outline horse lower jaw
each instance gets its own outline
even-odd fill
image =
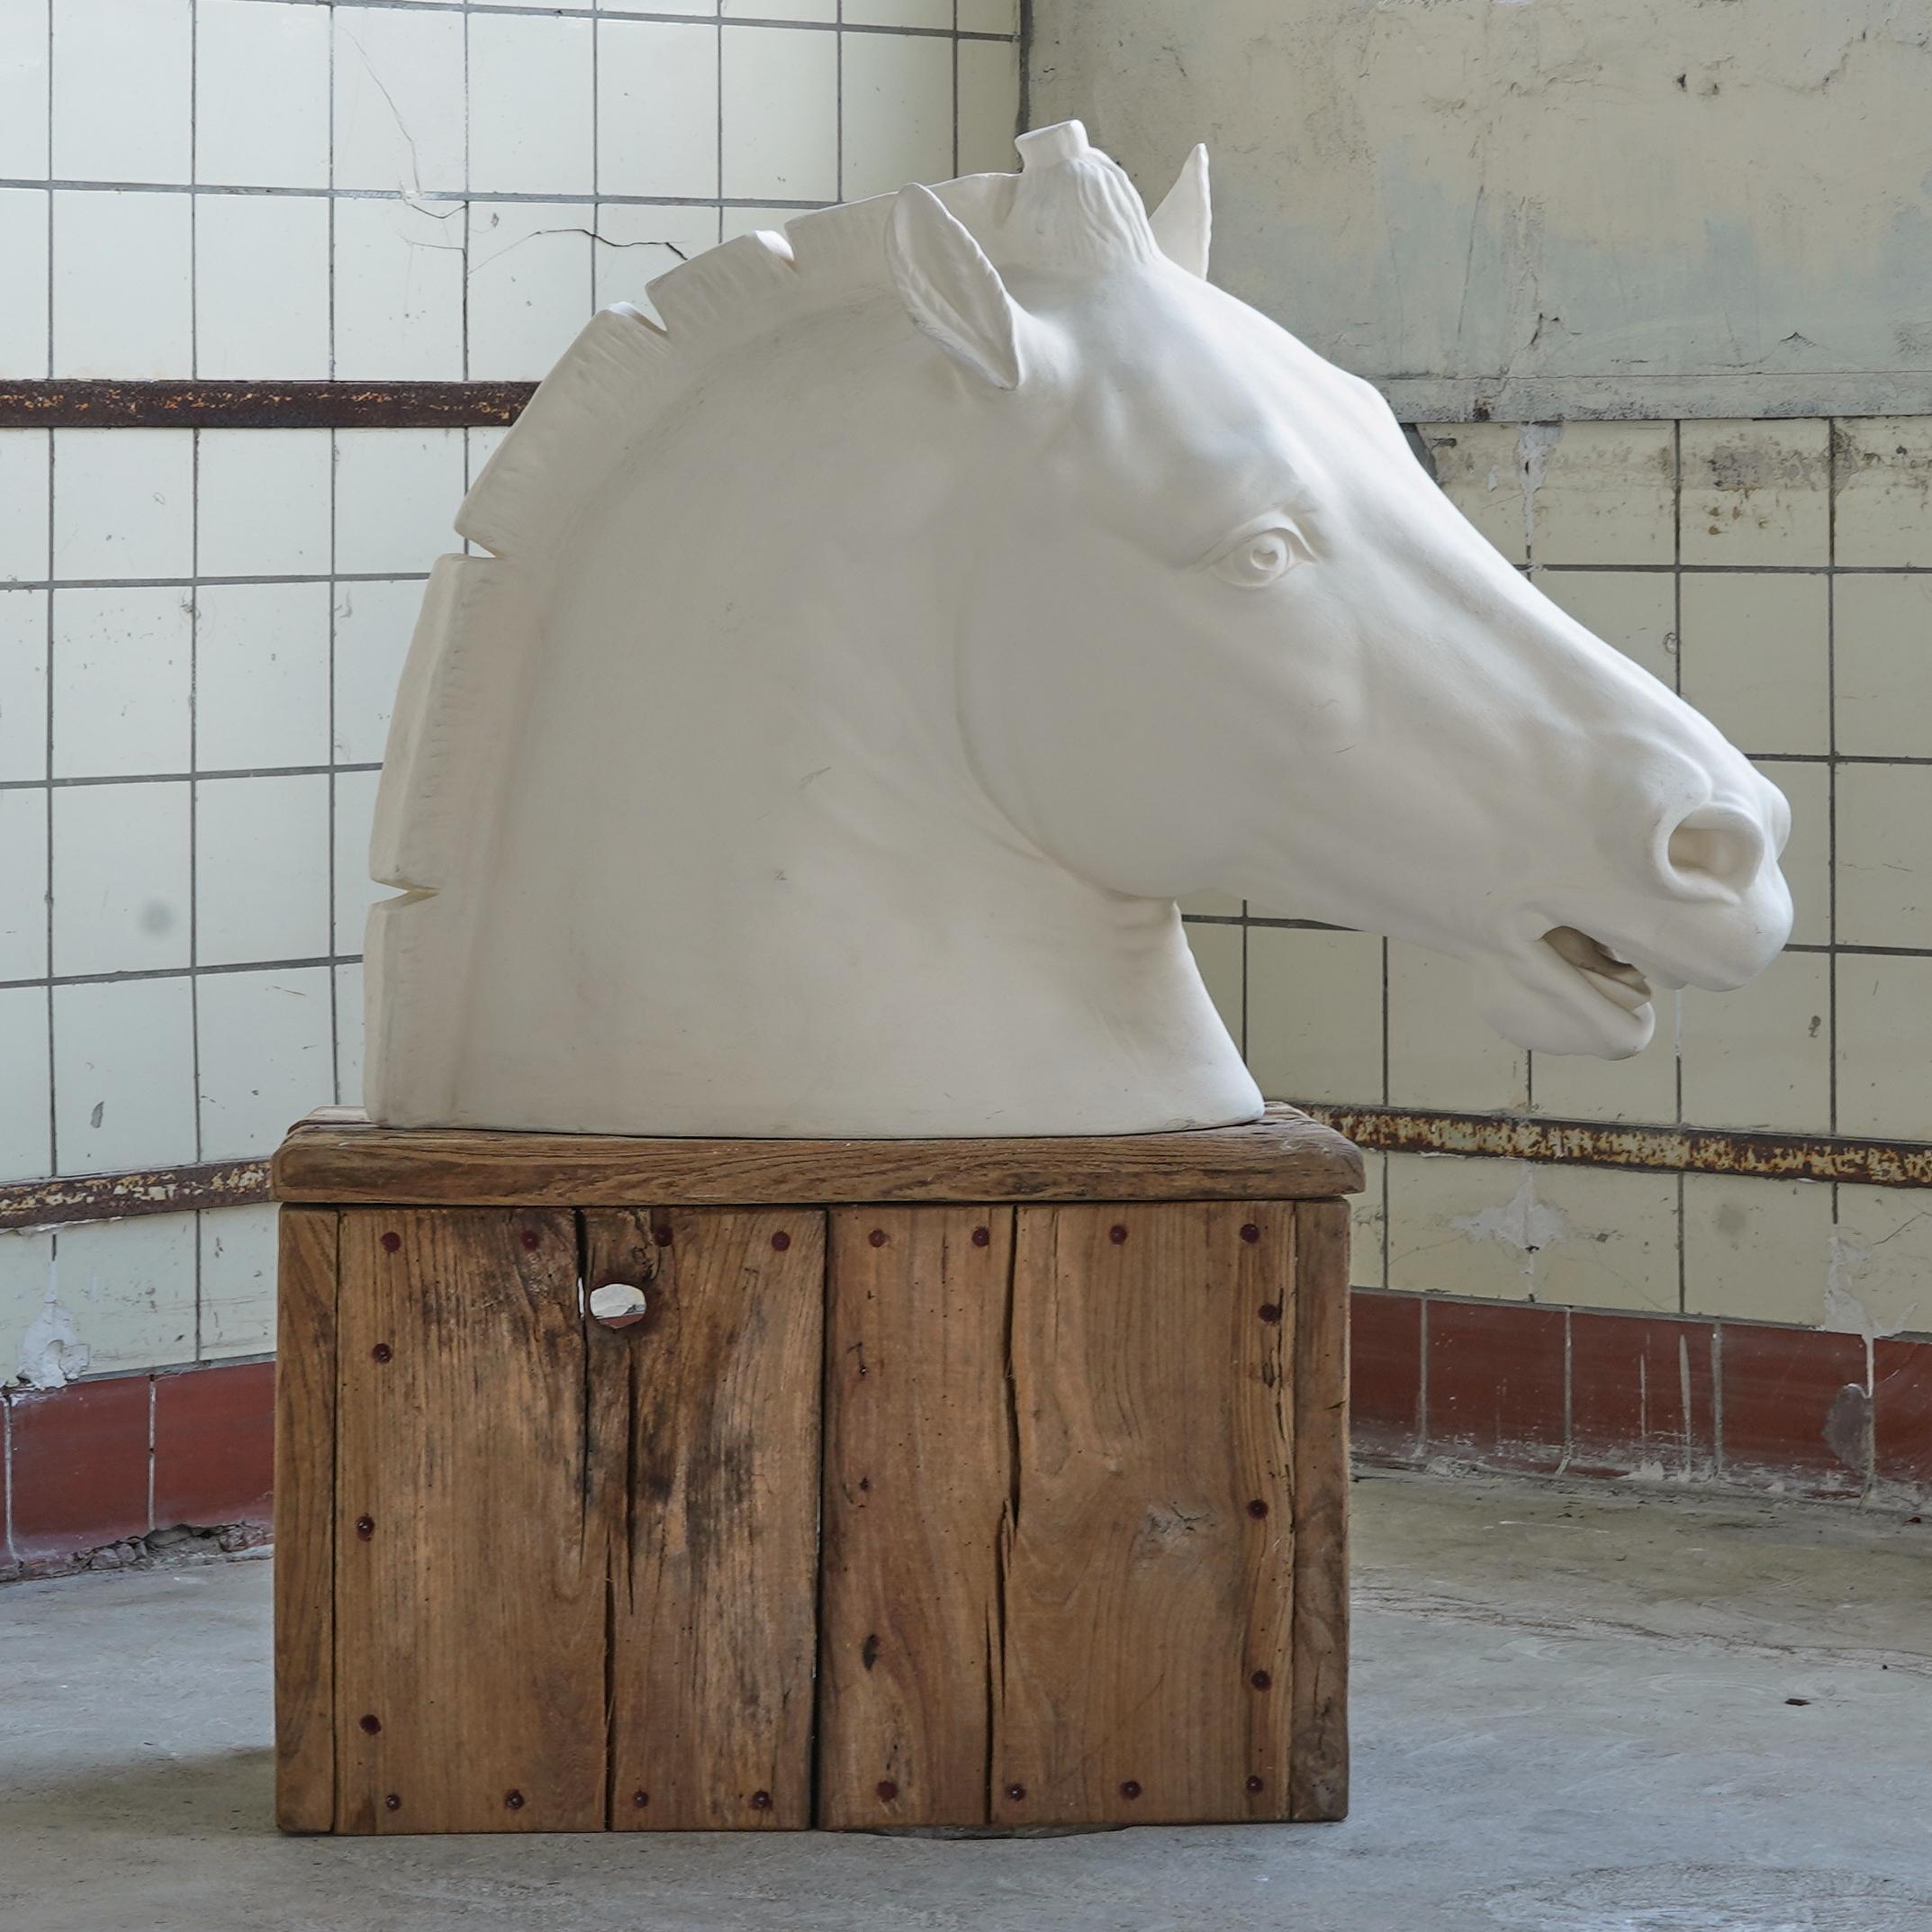
[[[1610,1059],[1628,1058],[1644,1050],[1655,1034],[1655,1012],[1645,979],[1580,933],[1560,946],[1553,940],[1534,942],[1519,952],[1479,954],[1471,964],[1476,1006],[1485,1022],[1515,1044],[1532,1051]]]

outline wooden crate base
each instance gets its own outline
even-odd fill
[[[800,1190],[795,1172],[727,1203],[667,1196],[653,1142],[528,1136],[393,1134],[330,1117],[284,1148],[277,1486],[277,1811],[284,1830],[357,1833],[513,1830],[979,1828],[1339,1818],[1346,1807],[1346,1236],[1353,1150],[1298,1115],[1277,1115],[1224,1174],[1186,1158],[1196,1133],[1114,1142],[1111,1172],[1081,1166],[1097,1142],[1037,1142],[1025,1200],[948,1201],[943,1167],[882,1142],[823,1148],[814,1201],[758,1196]],[[616,1281],[644,1291],[642,1318],[610,1327],[589,1312],[589,1292]],[[516,1203],[500,1169],[508,1140],[546,1142]],[[447,1178],[449,1142],[485,1144]],[[1159,1198],[1160,1165],[1196,1196]],[[1061,1197],[1112,1178],[1117,1198]]]

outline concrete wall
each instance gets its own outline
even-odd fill
[[[1927,408],[1932,385],[1932,6],[1921,0],[1035,0],[1030,75],[1034,124],[1072,115],[1156,193],[1194,141],[1209,143],[1215,178],[1214,276],[1339,362],[1381,383],[1405,420],[1871,414]]]

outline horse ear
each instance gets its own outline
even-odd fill
[[[1189,154],[1168,194],[1150,218],[1151,226],[1162,252],[1175,263],[1203,280],[1206,278],[1211,233],[1211,212],[1206,148],[1197,144]]]
[[[1017,389],[1024,375],[1019,343],[1019,315],[997,271],[971,233],[928,188],[916,184],[905,186],[896,197],[887,230],[886,246],[891,277],[913,322],[973,375],[1001,390]]]

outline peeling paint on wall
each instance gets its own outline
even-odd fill
[[[58,1266],[50,1259],[44,1302],[37,1316],[29,1323],[23,1340],[15,1374],[30,1387],[38,1390],[54,1390],[87,1373],[92,1351],[81,1339],[72,1312],[58,1302]]]

